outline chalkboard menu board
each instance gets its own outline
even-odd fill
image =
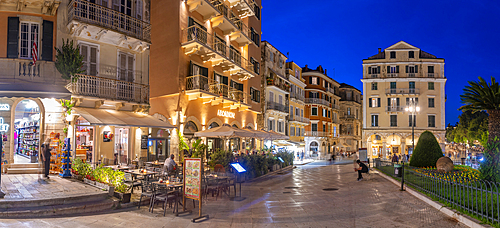
[[[147,149],[148,143],[148,136],[146,135],[142,135],[141,138],[141,149]]]

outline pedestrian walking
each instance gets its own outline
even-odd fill
[[[50,151],[50,144],[51,140],[50,138],[46,138],[46,139],[42,146],[42,157],[44,165],[44,177],[48,179],[49,179],[50,163],[51,152]]]

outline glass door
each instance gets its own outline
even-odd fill
[[[128,160],[128,141],[129,129],[127,128],[115,128],[115,133],[116,137],[115,144],[115,154],[117,154],[118,158],[118,163],[123,164],[127,164]]]
[[[162,162],[167,158],[168,154],[168,149],[166,139],[149,139],[148,144],[148,161],[154,161],[158,160],[158,161]]]

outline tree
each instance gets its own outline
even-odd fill
[[[488,129],[489,135],[488,142],[494,142],[496,137],[500,139],[500,86],[498,82],[496,82],[495,78],[491,76],[491,84],[488,84],[483,78],[479,77],[479,82],[469,81],[469,85],[463,89],[464,93],[460,96],[461,100],[464,105],[459,108],[459,110],[470,110],[474,112],[487,110],[488,115]]]
[[[436,163],[439,158],[443,157],[443,153],[439,144],[434,135],[429,131],[424,131],[420,136],[410,161],[410,166],[419,167],[435,167]]]
[[[83,65],[83,56],[80,54],[79,47],[74,47],[73,40],[69,41],[69,39],[65,42],[63,38],[63,44],[61,49],[55,48],[57,53],[56,56],[56,60],[55,64],[56,68],[61,74],[63,79],[69,79],[76,74],[85,72],[81,69]]]

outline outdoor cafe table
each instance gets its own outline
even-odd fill
[[[164,165],[164,162],[146,162],[146,164],[154,167],[160,167]]]
[[[130,169],[130,167],[124,166],[112,165],[108,165],[110,166],[103,166],[106,168],[110,168],[114,170],[126,170]]]
[[[139,176],[144,176],[148,177],[153,175],[158,174],[158,172],[154,172],[152,171],[146,170],[142,172],[138,169],[135,169],[131,170],[124,170],[124,172],[132,174],[134,177]]]

